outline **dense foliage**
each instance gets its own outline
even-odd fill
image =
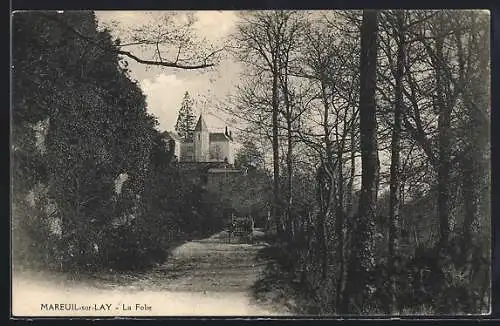
[[[183,98],[176,122],[175,129],[178,134],[183,140],[188,141],[192,139],[196,121],[195,120],[195,116],[193,110],[193,101],[190,96],[188,92],[186,91]]]
[[[66,270],[93,270],[103,267],[128,269],[144,267],[164,259],[170,245],[202,231],[205,224],[199,222],[208,219],[200,202],[193,199],[193,192],[172,161],[165,136],[156,129],[157,120],[146,112],[145,97],[136,82],[132,81],[115,51],[117,47],[107,30],[98,31],[94,12],[24,12],[15,14],[13,22],[13,114],[12,137],[13,187],[13,250],[14,266],[42,266]]]

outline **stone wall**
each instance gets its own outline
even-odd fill
[[[214,206],[222,207],[220,214],[222,219],[226,217],[228,211],[240,216],[253,216],[257,220],[266,218],[269,207],[268,205],[271,192],[270,187],[270,181],[268,177],[265,173],[253,170],[249,171],[241,169],[236,169],[227,164],[214,162],[198,163],[184,163],[180,164],[183,175],[192,183],[198,185],[206,191],[206,199],[213,202]]]

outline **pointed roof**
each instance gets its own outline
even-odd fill
[[[208,131],[208,130],[207,126],[202,116],[201,114],[194,130],[195,131]]]
[[[177,141],[181,141],[182,140],[180,136],[175,132],[171,131],[166,131],[162,134],[169,138]]]
[[[211,142],[214,141],[218,142],[223,141],[232,141],[232,140],[227,134],[223,133],[210,133],[209,135],[209,139]]]

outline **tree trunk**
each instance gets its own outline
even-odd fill
[[[356,124],[353,122],[356,120],[355,115],[356,110],[353,106],[352,114],[353,124],[352,122],[350,133],[350,171],[349,180],[347,186],[347,193],[346,203],[347,209],[346,216],[350,219],[354,219],[354,205],[353,201],[354,189],[354,183],[356,167],[356,162],[355,158],[356,150]],[[350,254],[349,249],[349,235],[343,227],[342,234],[342,245],[343,249],[339,267],[340,271],[340,275],[337,286],[337,291],[340,292],[340,299],[337,303],[337,312],[345,311],[343,306],[347,299],[343,296],[346,285],[346,261]],[[345,224],[345,220],[343,224]]]
[[[472,238],[474,221],[476,220],[476,216],[478,212],[478,208],[477,201],[478,203],[477,188],[477,178],[481,177],[476,173],[477,166],[474,164],[474,158],[470,157],[473,155],[479,155],[479,153],[474,153],[475,149],[470,149],[470,152],[465,155],[470,156],[464,159],[462,163],[463,192],[464,206],[464,220],[462,228],[463,236],[462,246],[464,250],[468,251],[472,244]],[[477,164],[482,164],[482,162],[475,162]]]
[[[347,207],[347,216],[352,218],[354,209],[353,208],[353,190],[354,192],[353,186],[355,177],[356,163],[355,159],[356,149],[355,141],[356,137],[356,127],[355,129],[356,124],[353,122],[351,126],[350,137],[350,147],[351,145],[350,154],[350,164],[351,162],[349,181],[347,187],[347,197],[346,201]],[[355,122],[355,109],[353,106],[352,114],[353,114],[352,118]]]
[[[321,261],[321,276],[323,280],[326,280],[328,275],[328,261],[329,263],[328,254],[328,235],[326,222],[327,218],[330,214],[330,208],[326,206],[324,211],[320,212],[319,227],[319,253]]]
[[[376,104],[375,99],[377,55],[378,14],[377,10],[364,10],[361,31],[360,87],[360,140],[362,160],[362,186],[358,214],[352,235],[353,246],[349,262],[347,279],[343,305],[347,313],[361,313],[366,312],[366,303],[370,300],[371,292],[370,287],[371,283],[370,276],[374,266],[373,249],[374,223],[375,217],[378,186],[378,175],[379,165],[376,132],[377,127],[376,118]]]
[[[288,53],[284,53],[284,62],[281,62],[280,69],[280,74],[285,110],[286,131],[287,139],[286,164],[287,181],[286,188],[286,223],[287,239],[289,244],[293,243],[294,239],[294,235],[292,207],[292,196],[293,184],[292,180],[293,170],[293,149],[292,128],[293,116],[292,118],[293,111],[292,104],[290,100],[290,91],[288,85]]]
[[[488,174],[487,163],[484,155],[487,150],[489,135],[489,126],[487,117],[489,109],[488,104],[490,96],[490,74],[488,65],[490,61],[489,53],[479,50],[478,71],[476,76],[469,81],[471,90],[465,97],[468,104],[468,112],[470,127],[470,136],[469,143],[462,166],[465,213],[464,223],[462,228],[464,238],[462,243],[465,249],[471,248],[474,230],[474,225],[478,222],[477,217],[480,216],[479,205],[480,197],[486,202],[484,193],[480,190],[484,184],[484,177]],[[489,33],[485,33],[484,39],[482,38],[477,39],[474,37],[475,44],[479,44],[485,40],[489,40]]]
[[[400,172],[401,126],[401,120],[403,96],[402,92],[404,71],[404,41],[404,11],[397,11],[397,41],[398,43],[395,82],[395,94],[394,123],[392,133],[391,148],[390,185],[390,217],[388,259],[388,272],[390,288],[390,301],[386,312],[395,314],[397,310],[397,289],[398,253],[400,222],[400,185],[401,187]]]
[[[293,173],[292,158],[293,150],[292,129],[291,131],[292,126],[290,114],[291,114],[290,109],[287,109],[289,115],[287,118],[287,157],[286,159],[287,165],[287,222],[288,234],[289,242],[292,243],[294,238],[293,220],[292,207],[292,192],[293,186],[292,177]]]
[[[329,168],[323,163],[318,170],[317,177],[318,195],[318,199],[320,210],[318,213],[317,246],[317,255],[320,261],[321,269],[321,276],[323,280],[326,280],[328,275],[328,235],[326,221],[330,213],[332,202],[332,197],[331,195],[333,187],[333,181],[331,171],[327,170]]]
[[[325,170],[323,174],[327,181],[327,188],[323,187],[322,188],[324,192],[323,202],[320,204],[325,205],[322,214],[322,220],[320,226],[322,230],[321,234],[322,262],[322,276],[324,280],[327,278],[328,270],[328,263],[329,259],[328,254],[328,243],[327,220],[330,215],[330,213],[334,192],[334,172],[332,169],[333,165],[333,154],[332,143],[330,138],[329,117],[329,112],[330,108],[326,91],[326,84],[323,77],[321,83],[322,99],[324,108],[323,123],[325,154],[325,162],[323,166],[324,170]]]
[[[464,207],[464,219],[462,227],[461,256],[461,262],[466,272],[473,276],[469,278],[471,284],[476,279],[484,278],[484,284],[488,284],[490,278],[489,273],[489,262],[482,264],[477,263],[483,256],[489,260],[490,253],[479,248],[480,254],[474,253],[474,248],[478,248],[478,244],[484,243],[484,234],[479,227],[484,224],[485,212],[481,207],[483,202],[489,205],[490,201],[489,186],[486,186],[486,178],[489,174],[488,159],[484,156],[488,150],[490,131],[489,132],[488,116],[490,92],[489,53],[484,50],[490,46],[478,46],[477,71],[472,77],[468,76],[467,88],[464,92],[464,97],[467,104],[467,115],[468,121],[466,125],[467,144],[462,161],[462,183]],[[489,296],[485,290],[488,286],[479,286],[478,294],[470,296],[467,304],[469,312],[475,312],[483,308],[483,302],[489,300]],[[489,37],[488,32],[482,37],[476,38],[475,30],[472,30],[474,44],[488,43]],[[486,270],[486,277],[482,276],[480,270]],[[486,300],[481,300],[486,297]]]
[[[451,159],[451,108],[445,100],[445,82],[446,84],[444,52],[443,50],[444,44],[444,36],[437,36],[435,43],[435,54],[434,67],[436,75],[436,96],[435,105],[439,112],[438,121],[438,149],[439,153],[438,170],[438,183],[437,187],[438,193],[438,201],[439,239],[436,247],[438,256],[438,269],[434,278],[436,282],[436,293],[440,293],[437,298],[436,309],[437,313],[447,313],[449,302],[445,299],[445,295],[441,294],[444,290],[446,286],[446,281],[441,274],[445,268],[445,262],[449,257],[450,213],[450,181]]]
[[[450,210],[450,191],[449,187],[451,162],[450,157],[451,147],[450,143],[451,139],[451,109],[446,103],[444,97],[444,85],[445,81],[443,61],[444,60],[443,47],[444,40],[440,37],[436,39],[436,94],[437,107],[439,111],[438,125],[439,135],[439,152],[438,175],[438,205],[439,227],[439,241],[438,245],[439,251],[443,254],[447,247],[449,238],[450,228],[449,214]]]
[[[272,138],[273,160],[273,192],[274,196],[273,209],[273,220],[275,221],[276,225],[277,234],[279,238],[283,238],[283,231],[281,215],[280,181],[279,151],[278,115],[279,111],[278,76],[278,71],[277,54],[275,53],[273,57],[273,63],[274,69],[273,73],[272,98]]]
[[[338,176],[337,175],[338,185],[336,188],[337,194],[335,227],[335,232],[337,244],[337,262],[339,270],[337,275],[336,294],[336,305],[337,311],[341,309],[342,295],[344,284],[344,186],[343,167],[341,163],[343,160],[343,154],[344,146],[339,147],[337,154],[337,159],[339,163],[337,168]]]

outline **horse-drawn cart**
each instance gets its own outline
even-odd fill
[[[228,227],[228,243],[231,243],[231,239],[237,239],[241,240],[244,239],[252,243],[253,238],[254,224],[254,219],[251,217],[232,217]]]

